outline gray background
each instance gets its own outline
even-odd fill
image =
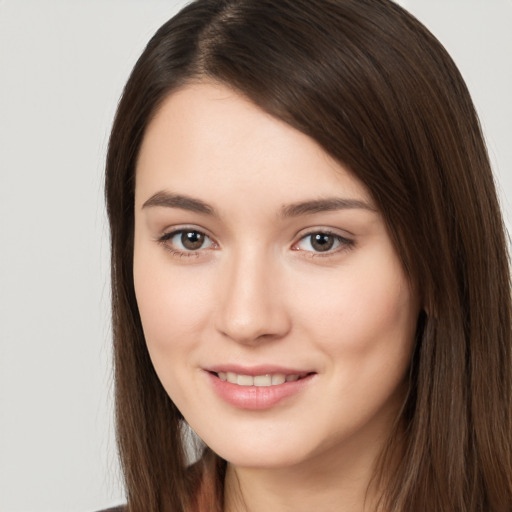
[[[108,235],[102,197],[102,174],[108,134],[118,97],[131,68],[151,34],[185,2],[156,0],[0,0],[0,512],[86,512],[123,500],[112,430],[111,378],[108,268]],[[400,2],[423,21],[447,47],[466,79],[482,120],[508,223],[512,217],[512,154],[512,30],[512,0],[405,0]]]

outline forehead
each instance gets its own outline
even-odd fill
[[[305,195],[321,197],[331,196],[335,190],[370,202],[369,195],[361,183],[343,166],[330,157],[314,140],[285,123],[269,115],[238,93],[222,85],[203,83],[187,86],[171,94],[162,104],[147,129],[139,155],[136,172],[136,201],[141,201],[160,190],[191,193],[200,197],[206,193],[209,199],[216,194],[236,193],[249,201],[263,193],[267,199],[274,198],[277,202],[302,200]]]

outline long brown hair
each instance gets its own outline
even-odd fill
[[[135,167],[144,131],[165,97],[187,83],[206,79],[230,86],[269,113],[311,137],[366,185],[384,218],[398,254],[410,278],[421,292],[424,308],[418,321],[416,345],[410,368],[409,393],[400,414],[399,424],[380,460],[375,477],[386,484],[381,503],[388,512],[510,512],[512,505],[512,372],[510,279],[505,235],[491,171],[478,119],[464,81],[444,48],[415,18],[389,0],[195,0],[158,30],[135,65],[120,102],[111,135],[106,166],[106,198],[111,231],[113,324],[115,359],[116,410],[118,441],[130,512],[183,511],[192,506],[202,510],[222,510],[223,461],[210,453],[212,471],[206,476],[188,469],[182,433],[182,417],[160,384],[148,356],[136,302],[132,274]],[[193,505],[199,484],[210,489],[210,504]],[[399,462],[391,465],[389,456],[398,442],[402,448]]]

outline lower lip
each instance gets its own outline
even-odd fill
[[[253,410],[261,410],[268,409],[276,405],[280,402],[299,393],[310,383],[314,376],[314,374],[309,375],[296,381],[286,382],[282,384],[270,386],[242,386],[221,380],[215,373],[206,372],[216,393],[226,402],[240,409]]]

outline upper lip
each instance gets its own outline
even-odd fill
[[[275,365],[267,365],[245,366],[234,364],[221,364],[209,366],[204,368],[205,371],[216,373],[223,372],[225,373],[230,372],[235,374],[252,376],[272,374],[297,375],[305,375],[311,373],[316,373],[311,370],[306,370]]]

